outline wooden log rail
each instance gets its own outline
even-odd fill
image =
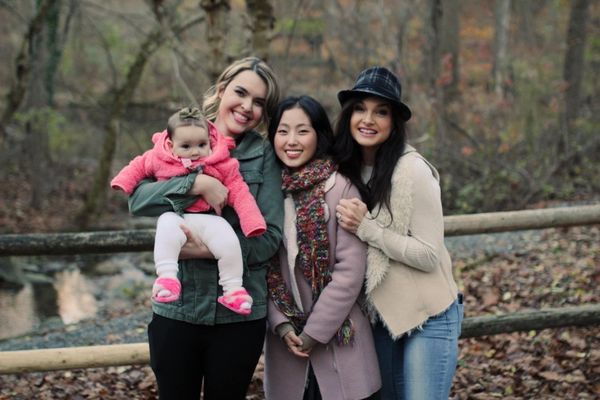
[[[0,352],[0,374],[24,373],[71,369],[90,368],[99,368],[113,366],[145,364],[149,364],[149,352],[147,343],[127,344],[29,350]],[[475,337],[520,331],[526,331],[569,326],[587,326],[600,324],[600,305],[588,305],[576,307],[554,308],[531,311],[525,311],[497,316],[483,316],[467,318],[463,321],[461,338]]]
[[[18,234],[0,235],[0,256],[33,255],[55,255],[101,253],[148,251],[152,250],[155,230],[151,229],[135,230],[41,234]],[[450,216],[444,218],[446,236],[455,236],[484,233],[491,233],[520,230],[600,224],[600,204],[583,206],[486,213],[468,215]]]
[[[149,360],[148,343],[128,344],[0,352],[0,374],[6,374],[84,368],[96,368],[123,365],[147,364]],[[151,250],[154,236],[154,229],[141,230],[50,234],[0,235],[0,256],[23,255],[48,255],[142,251]],[[600,204],[587,206],[543,209],[455,216],[445,217],[445,232],[447,236],[500,232],[518,230],[598,224],[600,220]],[[571,326],[588,326],[600,324],[600,304],[518,312],[505,315],[467,317],[463,322],[461,338],[466,338],[520,331],[526,331]]]

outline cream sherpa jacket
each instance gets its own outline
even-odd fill
[[[391,205],[393,220],[386,207],[376,208],[365,216],[358,229],[357,236],[368,244],[368,262],[365,285],[368,306],[372,318],[380,317],[394,339],[423,324],[428,318],[444,311],[456,299],[458,291],[452,273],[450,256],[444,244],[444,228],[438,171],[409,145],[396,165],[392,178]]]

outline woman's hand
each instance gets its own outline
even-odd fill
[[[182,259],[195,259],[199,258],[210,259],[216,259],[212,253],[200,238],[187,227],[181,223],[180,227],[185,234],[187,238],[186,243],[182,247],[180,251],[179,258]]]
[[[310,353],[312,349],[318,342],[304,332],[301,332],[299,336],[300,341],[301,340],[302,344],[301,351],[305,352],[306,354]]]
[[[368,211],[366,204],[356,197],[351,199],[341,199],[339,203],[336,207],[336,217],[340,226],[350,232],[356,234],[359,226]]]
[[[293,331],[289,331],[283,338],[284,341],[288,347],[288,350],[293,354],[299,357],[305,358],[309,357],[308,351],[301,351],[303,345],[302,341]]]
[[[225,186],[217,179],[208,175],[202,174],[198,174],[195,179],[194,183],[188,193],[190,194],[202,196],[205,201],[213,208],[218,215],[221,215],[222,209],[227,203],[228,197],[228,188]]]

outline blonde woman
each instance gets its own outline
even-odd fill
[[[247,58],[235,62],[226,68],[206,97],[203,110],[221,135],[234,140],[235,146],[230,155],[239,161],[239,169],[266,222],[266,232],[256,237],[246,238],[240,226],[240,220],[233,208],[227,206],[228,190],[219,180],[201,173],[194,173],[164,181],[142,183],[130,197],[130,209],[134,215],[158,216],[167,211],[182,212],[200,196],[214,209],[222,209],[222,215],[233,228],[239,239],[244,263],[243,286],[253,299],[252,312],[248,315],[241,315],[218,305],[217,299],[222,293],[215,256],[203,245],[193,240],[181,249],[178,276],[181,283],[181,295],[177,301],[166,303],[153,302],[153,318],[148,327],[151,365],[157,380],[160,399],[198,400],[203,389],[204,399],[244,399],[263,347],[266,325],[266,274],[268,262],[278,249],[282,234],[283,212],[283,199],[281,191],[281,173],[271,146],[255,129],[261,123],[266,124],[278,101],[278,87],[274,74],[266,64],[257,58]]]

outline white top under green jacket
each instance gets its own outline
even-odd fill
[[[407,145],[404,153],[397,163],[392,178],[392,187],[390,202],[393,219],[385,206],[378,211],[378,206],[362,220],[357,232],[358,237],[368,244],[368,263],[365,284],[368,304],[372,317],[381,319],[394,339],[424,323],[430,317],[441,313],[456,299],[458,291],[452,274],[450,257],[444,243],[444,227],[438,171],[413,148]]]

